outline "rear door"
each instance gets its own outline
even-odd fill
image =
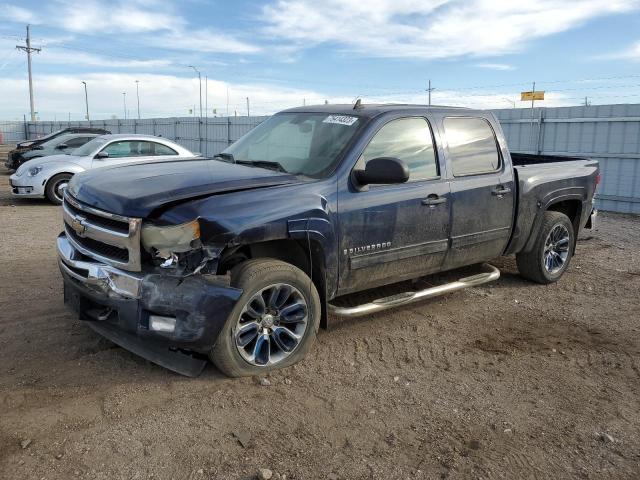
[[[392,157],[401,159],[409,166],[410,174],[408,183],[393,185],[371,185],[364,189],[359,190],[352,185],[338,192],[340,240],[340,293],[361,290],[438,270],[441,266],[448,247],[449,199],[449,187],[440,164],[433,132],[427,118],[422,116],[408,116],[388,120],[375,132],[356,163],[355,169],[363,169],[367,161],[381,157]]]
[[[503,138],[499,143],[497,133],[501,135],[500,129],[496,132],[488,118],[480,116],[447,116],[441,119],[441,126],[446,147],[447,166],[451,176],[451,246],[444,263],[444,268],[454,268],[492,259],[502,254],[510,238],[513,219],[515,189],[513,179],[513,173],[507,151],[501,151],[501,145],[505,145]]]

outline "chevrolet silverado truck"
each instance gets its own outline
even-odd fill
[[[294,364],[307,354],[320,326],[326,329],[330,315],[364,315],[498,279],[500,272],[486,261],[514,253],[521,276],[544,285],[557,281],[568,268],[581,228],[593,225],[595,213],[592,204],[599,177],[598,163],[594,160],[510,153],[498,121],[491,112],[459,108],[406,105],[369,105],[357,104],[294,108],[275,114],[214,158],[119,166],[74,175],[63,195],[64,232],[56,239],[66,301],[92,328],[115,343],[169,369],[192,377],[199,374],[209,359],[228,376],[256,375]],[[348,294],[403,281],[417,287],[360,304],[341,301]],[[476,265],[479,271],[451,282],[420,289],[411,279]]]

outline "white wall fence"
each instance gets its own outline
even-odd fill
[[[597,206],[603,210],[640,214],[640,104],[614,105],[524,109],[503,109],[493,111],[501,122],[511,151],[535,153],[582,156],[594,158],[600,161],[602,181],[597,194]],[[43,135],[55,130],[71,126],[89,126],[103,128],[114,133],[136,133],[158,135],[174,140],[191,150],[209,156],[218,153],[268,117],[218,117],[214,118],[177,117],[173,118],[115,120],[100,120],[88,122],[0,122],[0,128],[6,144]]]

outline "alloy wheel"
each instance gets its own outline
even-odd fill
[[[546,240],[543,255],[544,266],[547,272],[551,274],[556,274],[563,268],[567,260],[569,254],[570,238],[569,231],[565,225],[559,224],[553,227],[549,233]]]
[[[238,351],[244,360],[253,365],[260,366],[272,366],[281,362],[290,355],[299,345],[304,336],[308,322],[308,308],[305,298],[299,290],[291,285],[283,283],[276,283],[268,286],[255,293],[248,301],[243,308],[233,331],[234,340]]]

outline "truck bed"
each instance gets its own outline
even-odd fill
[[[591,195],[596,186],[596,177],[598,173],[598,162],[594,159],[566,156],[540,155],[516,153],[511,153],[515,179],[518,193],[516,201],[515,226],[512,239],[506,253],[516,253],[524,248],[532,232],[535,232],[537,213],[545,210],[544,206],[551,201],[561,192],[567,199],[572,198],[583,200]],[[584,225],[590,211],[580,211],[580,226]]]

